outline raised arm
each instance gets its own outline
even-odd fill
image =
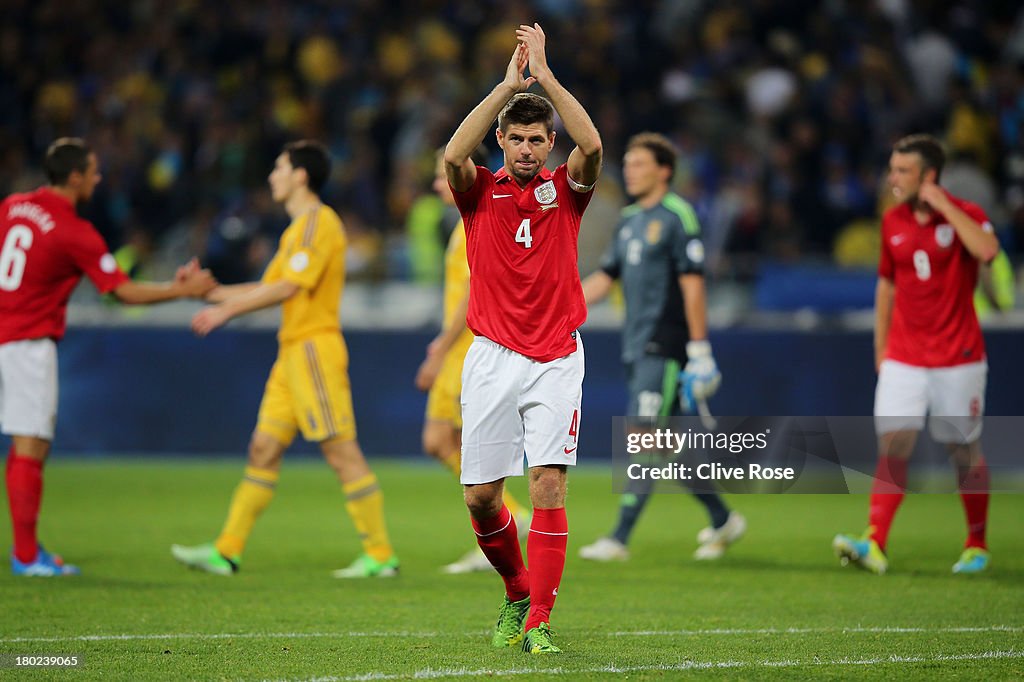
[[[476,167],[471,158],[472,153],[482,142],[501,110],[512,96],[525,90],[537,80],[532,77],[525,77],[524,72],[529,60],[529,53],[524,45],[518,44],[507,67],[504,80],[499,84],[473,109],[456,130],[445,149],[444,156],[445,171],[450,185],[455,191],[462,192],[473,186],[476,178]]]
[[[545,35],[539,24],[534,22],[533,26],[521,25],[517,31],[517,37],[528,50],[530,74],[544,89],[561,119],[567,132],[576,145],[569,157],[567,164],[570,179],[588,190],[597,180],[600,174],[602,161],[602,145],[599,133],[586,111],[576,98],[556,79],[546,61],[545,44]]]
[[[999,241],[993,233],[985,228],[954,203],[943,189],[934,183],[926,182],[920,187],[920,197],[949,221],[963,245],[972,256],[985,264],[991,263],[999,253],[1000,248]]]

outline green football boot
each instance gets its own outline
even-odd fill
[[[552,641],[552,634],[549,624],[545,622],[541,622],[538,626],[529,630],[525,635],[522,646],[524,652],[532,654],[553,654],[562,653],[561,649],[554,645]]]
[[[175,544],[171,546],[171,554],[175,559],[191,568],[222,576],[231,576],[239,570],[240,557],[227,558],[221,555],[212,543],[208,543],[190,547]]]
[[[523,627],[529,611],[530,603],[529,595],[518,601],[512,602],[506,594],[502,603],[492,639],[492,646],[499,648],[512,647],[522,641],[524,636]]]
[[[332,577],[344,579],[353,578],[381,578],[397,576],[399,571],[399,559],[393,555],[387,560],[383,562],[377,561],[367,554],[363,554],[355,559],[348,567],[332,571]]]

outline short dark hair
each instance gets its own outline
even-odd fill
[[[309,190],[319,195],[330,175],[331,165],[330,155],[325,145],[315,140],[300,140],[285,145],[283,152],[287,154],[293,168],[303,168],[307,173]]]
[[[57,186],[66,184],[71,174],[76,171],[84,174],[89,164],[89,157],[92,151],[88,144],[83,139],[66,137],[55,140],[48,148],[44,160],[44,171],[51,185]]]
[[[945,161],[945,153],[941,144],[934,136],[926,134],[913,134],[902,138],[896,142],[893,148],[893,152],[904,154],[914,153],[918,154],[922,161],[922,170],[932,169],[936,170],[936,181],[941,174]]]
[[[548,133],[554,129],[554,108],[550,101],[538,95],[531,93],[518,93],[511,98],[502,109],[498,116],[498,127],[504,135],[510,124],[529,125],[535,123],[543,123]]]
[[[673,178],[676,166],[677,154],[675,147],[671,141],[664,135],[652,132],[643,132],[630,137],[626,147],[626,151],[636,148],[644,148],[651,151],[658,166],[670,168],[669,182]]]

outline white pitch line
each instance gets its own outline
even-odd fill
[[[844,634],[867,633],[877,634],[954,633],[993,632],[1007,632],[1012,633],[1024,631],[1024,626],[999,626],[967,627],[943,627],[935,628],[913,627],[894,627],[890,626],[876,627],[822,628],[782,628],[736,629],[663,630],[621,631],[606,633],[611,636],[633,636],[642,637],[667,636],[749,635],[770,634],[806,634],[825,633]]]
[[[17,637],[0,639],[0,643],[59,642],[127,641],[142,640],[182,639],[209,640],[267,638],[285,638],[289,639],[306,638],[381,637],[435,637],[442,634],[449,635],[453,633],[400,631],[352,631],[350,632],[280,632],[266,633],[256,632],[234,633],[171,633],[149,634],[117,634],[44,637]],[[486,634],[484,630],[474,633],[466,633],[475,635]]]
[[[603,666],[579,669],[551,668],[471,669],[462,668],[448,669],[427,668],[409,673],[394,674],[375,672],[349,676],[324,676],[309,678],[305,682],[371,682],[404,679],[434,679],[450,677],[491,677],[528,675],[535,676],[571,675],[603,673],[622,674],[661,671],[667,672],[701,670],[756,668],[763,667],[773,668],[876,665],[893,664],[935,663],[1024,658],[1024,651],[1014,650],[975,653],[929,656],[896,656],[856,659],[844,658],[829,660],[818,659],[807,661],[788,660],[738,661],[684,661],[677,664],[624,666]]]
[[[209,640],[266,638],[285,639],[358,637],[363,638],[426,638],[452,635],[469,637],[489,634],[489,631],[479,630],[460,633],[427,631],[351,631],[329,632],[278,632],[117,634],[76,635],[66,636],[0,638],[0,644],[30,643],[133,641],[176,639]],[[976,627],[891,627],[808,628],[712,629],[619,631],[607,632],[600,631],[580,633],[585,637],[616,636],[655,637],[689,637],[727,635],[848,634],[941,634],[964,633],[1016,633],[1024,631],[1024,626],[993,625]]]

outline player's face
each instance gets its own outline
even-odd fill
[[[103,178],[99,170],[98,158],[94,153],[90,153],[88,157],[88,163],[85,171],[80,174],[80,179],[77,186],[77,196],[79,201],[88,201],[92,197],[96,187]]]
[[[435,170],[435,177],[433,181],[432,188],[438,196],[446,205],[453,206],[455,203],[454,198],[447,179],[443,157],[439,155]]]
[[[657,164],[653,151],[645,147],[636,147],[627,151],[624,157],[623,172],[627,194],[634,198],[642,198],[662,188],[667,181],[670,170]]]
[[[509,124],[504,134],[498,129],[497,134],[497,141],[504,151],[505,168],[508,173],[524,184],[533,178],[544,166],[554,143],[555,133],[547,130],[543,123],[534,123],[529,125]]]
[[[888,180],[893,196],[900,202],[914,201],[916,197],[924,178],[922,161],[919,155],[915,153],[905,153],[893,152],[890,158]]]
[[[277,157],[274,168],[268,178],[271,189],[272,197],[275,202],[286,202],[300,182],[298,171],[292,166],[288,153],[283,153]]]

